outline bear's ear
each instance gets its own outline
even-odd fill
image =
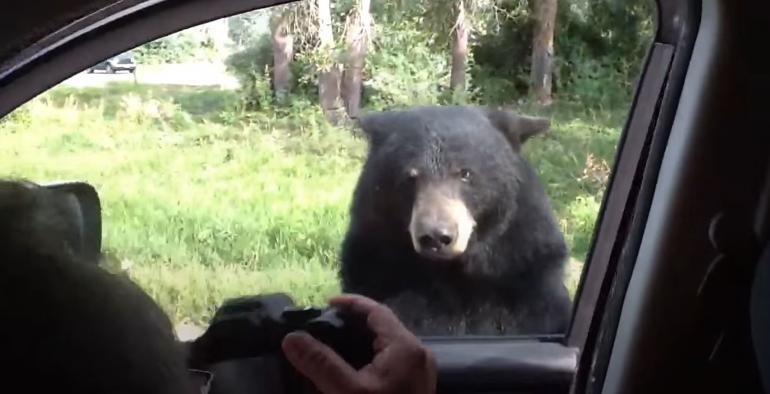
[[[355,121],[356,126],[364,133],[369,141],[370,147],[374,149],[383,144],[391,132],[388,126],[387,118],[387,114],[382,112],[373,112],[358,117]]]
[[[490,109],[486,111],[487,116],[492,124],[501,131],[515,149],[519,150],[524,143],[531,137],[540,134],[545,133],[550,127],[550,120],[546,118],[528,116],[519,114],[512,111],[496,109]]]

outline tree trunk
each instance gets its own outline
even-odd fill
[[[470,30],[470,24],[467,18],[464,0],[458,0],[455,5],[457,13],[457,17],[454,29],[452,48],[452,59],[450,79],[450,88],[453,92],[464,91],[466,86],[466,72],[467,62],[468,42]]]
[[[535,32],[533,38],[533,49],[531,71],[531,91],[539,104],[544,105],[550,105],[552,101],[553,45],[554,31],[557,7],[557,0],[536,0],[534,4],[535,9],[536,23]]]
[[[334,67],[319,74],[319,96],[322,109],[328,121],[335,125],[339,124],[343,117],[342,114],[343,110],[340,98],[340,71],[335,65]]]
[[[286,16],[281,13],[274,16],[272,27],[272,45],[274,61],[273,66],[273,89],[275,97],[279,101],[283,101],[289,93],[291,88],[291,74],[290,65],[293,58],[293,35],[289,33],[289,28]]]
[[[330,0],[317,0],[318,10],[320,49],[324,59],[325,64],[320,65],[321,69],[319,73],[319,99],[321,107],[328,120],[333,124],[337,124],[341,119],[340,113],[342,108],[340,97],[340,71],[334,53],[334,42],[330,9]]]
[[[353,14],[348,26],[347,39],[347,52],[345,68],[342,81],[342,96],[347,114],[351,118],[355,119],[359,116],[362,90],[362,79],[371,25],[370,4],[370,0],[360,0],[359,5],[358,12]]]

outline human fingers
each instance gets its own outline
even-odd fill
[[[431,351],[423,345],[419,339],[406,329],[390,308],[364,296],[348,294],[332,298],[331,305],[358,313],[366,315],[369,327],[377,335],[373,345],[376,353],[372,363],[360,371],[362,379],[368,376],[373,377],[372,381],[377,382],[380,388],[387,388],[386,392],[421,393],[434,393],[436,382],[436,363],[435,358]]]
[[[368,314],[380,308],[381,304],[374,300],[365,296],[357,294],[343,294],[333,297],[329,301],[330,305],[342,308],[346,308],[354,311],[358,313]]]
[[[357,372],[330,348],[306,333],[300,332],[294,332],[285,336],[282,342],[282,349],[287,359],[301,374],[305,376],[323,393],[335,393],[348,392],[361,385]]]
[[[366,316],[368,326],[378,338],[384,337],[387,338],[406,333],[409,333],[395,314],[386,306],[364,296],[353,294],[344,294],[330,299],[330,305],[340,308],[349,310]]]

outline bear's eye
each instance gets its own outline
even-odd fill
[[[470,170],[466,169],[462,169],[459,171],[459,175],[462,181],[470,181],[472,175]]]
[[[419,171],[417,169],[413,168],[412,168],[407,171],[407,178],[411,181],[413,181],[417,179],[419,175]]]

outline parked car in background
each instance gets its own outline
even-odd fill
[[[87,72],[92,73],[96,71],[103,71],[112,74],[121,71],[127,71],[130,73],[135,73],[136,65],[133,54],[131,51],[125,52],[103,61],[89,68]]]

